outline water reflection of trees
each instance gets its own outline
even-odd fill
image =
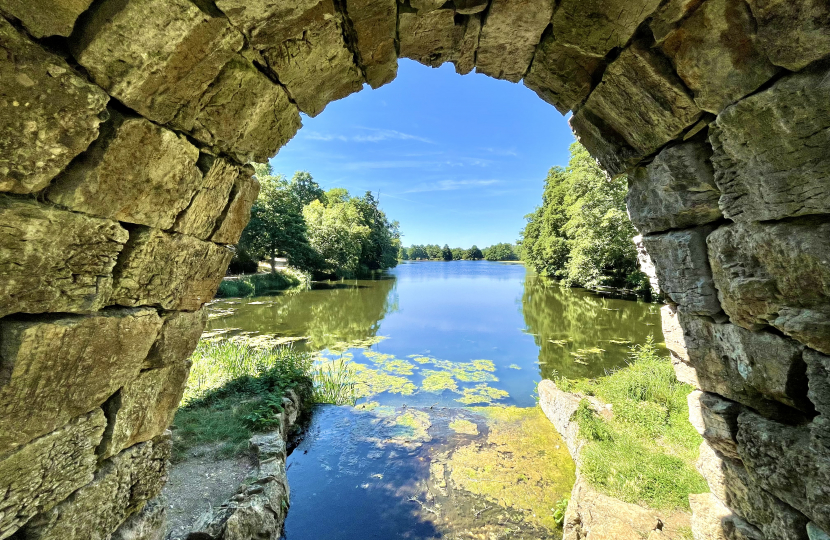
[[[644,342],[650,334],[654,336],[656,342],[662,342],[659,306],[654,304],[602,297],[585,290],[562,287],[555,281],[529,273],[526,278],[522,302],[522,307],[525,323],[540,349],[539,357],[541,374],[545,378],[551,378],[555,373],[568,377],[596,377],[625,364],[631,344]]]
[[[354,280],[317,284],[313,290],[296,294],[265,298],[256,298],[231,306],[236,311],[231,315],[214,321],[208,326],[212,329],[225,328],[239,328],[264,334],[274,334],[282,336],[308,336],[308,348],[320,350],[331,346],[338,342],[362,340],[376,336],[381,321],[388,314],[399,309],[394,279]]]

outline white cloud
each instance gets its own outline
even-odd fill
[[[385,129],[365,128],[359,127],[354,130],[362,132],[349,135],[344,135],[327,133],[323,133],[312,131],[301,131],[301,133],[306,139],[321,141],[331,141],[335,140],[345,142],[379,142],[387,140],[409,140],[421,142],[429,144],[436,144],[435,142],[427,138],[394,130]]]
[[[403,193],[413,193],[439,191],[449,191],[469,188],[491,186],[501,182],[497,180],[442,180],[440,181],[421,184],[406,191]]]

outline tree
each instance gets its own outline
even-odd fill
[[[405,247],[401,246],[400,246],[398,250],[398,257],[397,255],[398,260],[404,261],[405,260],[409,260],[409,256],[408,251]]]
[[[442,252],[442,259],[445,261],[452,261],[453,259],[453,255],[452,251],[447,244],[445,244],[442,249],[441,254]]]
[[[289,187],[292,193],[298,200],[301,207],[303,207],[315,200],[323,201],[324,192],[319,185],[313,179],[310,173],[303,171],[297,171],[292,178]]]
[[[480,249],[474,244],[471,248],[466,251],[464,258],[468,260],[479,260],[483,259],[483,255]]]
[[[636,250],[631,240],[636,232],[627,217],[625,206],[626,186],[624,180],[612,180],[601,170],[582,145],[575,143],[570,147],[571,157],[567,168],[553,167],[546,180],[542,206],[526,217],[528,223],[522,233],[522,258],[539,273],[560,278],[565,284],[592,287],[603,285],[632,287],[640,289],[647,287],[645,276],[638,270]]]
[[[324,206],[319,200],[314,200],[302,210],[307,225],[309,242],[322,259],[322,270],[343,277],[350,277],[357,274],[360,268],[360,259],[364,242],[368,241],[371,231],[365,223],[358,207],[350,201],[336,203]]]
[[[501,243],[485,248],[482,252],[485,259],[489,261],[509,261],[518,260],[518,256],[516,254],[512,245],[505,243]]]
[[[453,248],[452,251],[451,249],[452,253],[453,260],[460,260],[464,259],[464,257],[466,252],[467,251],[462,248]]]
[[[425,246],[425,250],[427,254],[427,258],[431,260],[442,259],[442,249],[436,244],[429,244]]]
[[[290,191],[288,181],[281,175],[274,176],[269,164],[255,164],[256,176],[261,186],[260,193],[252,208],[250,222],[243,232],[238,248],[257,260],[268,259],[273,273],[275,269],[275,257],[286,256],[290,265],[306,270],[315,269],[317,262],[317,257],[309,242],[301,205],[295,196]]]
[[[409,249],[409,258],[412,260],[419,260],[428,259],[428,255],[423,245],[412,245]]]
[[[353,198],[349,201],[356,206],[362,215],[364,224],[369,228],[370,234],[363,244],[360,260],[361,271],[390,268],[397,265],[398,253],[400,246],[400,238],[399,225],[397,221],[390,222],[383,211],[379,209],[377,201],[368,190],[362,198]]]

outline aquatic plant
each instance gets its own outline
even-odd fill
[[[474,436],[479,434],[478,427],[475,423],[468,420],[462,419],[456,419],[449,423],[449,428],[458,433],[472,435]]]
[[[424,378],[421,384],[421,389],[427,392],[440,393],[446,390],[457,392],[458,390],[458,385],[450,372],[439,370],[423,370],[422,373]]]
[[[314,384],[314,391],[313,398],[315,403],[322,403],[338,405],[354,405],[357,399],[355,388],[356,384],[354,370],[347,359],[341,358],[334,361],[326,362],[315,367],[312,373]]]
[[[559,500],[553,508],[553,518],[556,523],[559,527],[562,527],[564,523],[566,511],[570,500],[570,498],[566,496]]]

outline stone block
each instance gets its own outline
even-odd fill
[[[158,126],[140,117],[124,117],[115,112],[111,121],[103,127],[101,137],[78,159],[52,183],[46,195],[50,201],[72,210],[124,222],[147,225],[163,229],[171,229],[177,217],[187,206],[203,182],[202,175],[196,165],[200,151],[188,142],[185,137]]]
[[[252,205],[257,199],[260,189],[260,185],[257,179],[253,176],[253,169],[249,167],[240,172],[236,177],[229,201],[219,225],[211,237],[211,241],[223,244],[236,244],[239,240],[243,231],[250,219]]]
[[[809,540],[830,540],[830,534],[829,534],[822,530],[814,523],[810,522],[807,526],[807,532]]]
[[[483,12],[489,5],[489,0],[452,0],[457,13],[464,15],[470,15]]]
[[[322,0],[313,9],[313,14],[308,14],[306,24],[296,29],[294,33],[277,35],[268,40],[273,44],[264,49],[254,43],[260,49],[270,68],[277,76],[301,111],[313,117],[321,113],[328,103],[345,97],[363,88],[363,74],[354,61],[354,55],[345,44],[342,17],[337,11],[332,0]]]
[[[167,471],[171,445],[169,434],[156,439],[134,446],[103,462],[95,474],[94,480],[75,492],[65,501],[34,519],[23,530],[24,537],[28,540],[60,539],[65,540],[107,540],[128,517],[141,510],[147,501],[158,495],[167,479]]]
[[[457,52],[456,57],[453,61],[457,73],[463,75],[469,74],[475,69],[475,65],[482,27],[482,15],[478,14],[474,14],[465,19],[464,32],[460,42],[457,47]]]
[[[108,422],[106,431],[99,449],[99,459],[106,459],[133,445],[147,441],[161,435],[171,423],[184,391],[191,364],[190,359],[186,356],[177,362],[162,368],[144,371],[136,378],[126,384],[103,406]]]
[[[672,354],[685,363],[689,363],[690,359],[686,344],[686,340],[683,329],[681,325],[676,305],[668,304],[661,307],[661,323],[664,340],[666,346]]]
[[[695,390],[687,398],[689,409],[689,418],[691,423],[712,448],[728,458],[739,460],[735,438],[737,434],[737,418],[743,408],[740,404],[722,398],[715,394]]]
[[[0,18],[0,83],[0,191],[27,193],[39,191],[97,137],[101,119],[106,117],[107,94],[80,76],[60,57],[48,52],[15,29],[4,19]],[[36,17],[40,10],[32,8],[32,0],[22,0],[13,4]],[[8,8],[8,3],[4,1],[0,6]],[[54,3],[46,0],[37,3]]]
[[[660,289],[668,295],[681,312],[703,315],[717,315],[721,310],[707,257],[706,238],[714,228],[710,226],[702,226],[696,228],[652,235],[643,237],[643,242],[649,255],[655,264]]]
[[[639,266],[641,272],[647,276],[653,293],[657,295],[661,295],[659,280],[657,276],[656,268],[646,249],[642,235],[638,235],[632,239],[637,251],[638,266]]]
[[[710,160],[712,153],[711,147],[703,141],[690,141],[674,146],[668,147],[659,153],[652,163],[645,167],[640,167],[628,176],[629,186],[626,202],[629,217],[640,233],[646,234],[707,224],[723,217],[718,204],[720,192],[714,181],[714,170]]]
[[[0,538],[7,538],[37,514],[48,511],[75,491],[91,481],[96,467],[95,449],[101,439],[106,422],[104,414],[100,409],[73,420],[56,431],[39,438],[0,460]]]
[[[70,35],[79,16],[89,8],[93,0],[0,0],[0,10],[20,20],[33,37],[40,38],[51,36],[66,36]]]
[[[804,356],[807,366],[807,374],[809,382],[808,396],[820,415],[814,419],[811,427],[814,444],[822,445],[830,449],[830,358],[810,349],[805,349]]]
[[[190,357],[197,345],[205,326],[208,316],[207,310],[203,308],[194,312],[167,312],[162,315],[163,324],[156,341],[151,348],[143,364],[142,369],[155,369],[164,368],[182,361]]]
[[[411,7],[415,9],[418,13],[423,14],[437,10],[441,8],[447,2],[444,0],[410,0]]]
[[[635,44],[623,51],[620,55],[606,70],[602,81],[592,93],[585,104],[575,115],[574,119],[589,113],[598,117],[623,138],[627,144],[641,156],[649,155],[676,138],[687,128],[694,124],[702,114],[667,60],[647,48]],[[573,127],[581,126],[589,118],[572,123]]]
[[[225,159],[202,154],[200,164],[207,169],[202,185],[190,201],[188,206],[177,217],[173,230],[205,240],[209,239],[216,229],[228,204],[232,189],[238,177],[248,171]]]
[[[759,530],[736,515],[711,493],[690,494],[689,499],[692,513],[691,524],[692,532],[694,540],[768,540]]]
[[[735,324],[752,329],[770,325],[803,343],[826,354],[830,354],[830,266],[827,258],[830,251],[830,222],[823,218],[802,218],[797,220],[777,223],[738,223],[721,228],[708,237],[709,256],[714,278],[724,310]]]
[[[0,318],[13,313],[72,312],[88,312],[100,309],[108,303],[112,287],[112,270],[129,234],[116,222],[57,209],[28,199],[18,199],[0,195],[0,255]]]
[[[259,50],[279,45],[283,40],[302,32],[306,28],[324,12],[330,9],[330,5],[320,0],[216,0],[216,5],[231,21],[234,26],[244,33],[253,47]]]
[[[432,67],[437,67],[456,58],[459,46],[464,36],[465,26],[460,24],[455,24],[455,14],[453,10],[443,9],[422,13],[401,13],[399,17],[400,57],[411,59]]]
[[[744,411],[738,418],[738,450],[749,474],[755,483],[777,498],[798,510],[817,525],[825,530],[830,529],[830,449],[811,444],[809,426],[791,426],[772,421],[750,411]]]
[[[675,30],[668,35],[662,45],[663,51],[671,57],[679,75],[690,89],[694,92],[696,104],[703,110],[717,114],[727,106],[756,90],[780,71],[767,58],[757,47],[755,33],[755,22],[745,0],[707,0]]]
[[[298,108],[291,101],[282,86],[274,83],[263,74],[249,61],[239,55],[226,64],[215,81],[201,96],[189,103],[188,108],[179,114],[172,125],[190,133],[205,144],[212,145],[234,157],[240,163],[267,161],[296,134],[301,125]]]
[[[34,320],[7,318],[0,320],[0,372],[6,375],[0,377],[0,456],[37,437],[53,431],[73,418],[97,408],[122,386],[138,376],[143,363],[161,328],[162,320],[153,309],[124,309],[103,311],[91,316],[56,316]]]
[[[670,0],[666,2],[655,11],[649,24],[656,43],[660,45],[674,29],[676,25],[691,14],[702,4],[704,0]]]
[[[354,33],[354,40],[359,63],[363,70],[367,83],[375,89],[394,80],[397,73],[397,55],[395,44],[397,37],[397,0],[345,0],[346,11]]]
[[[173,310],[194,311],[213,298],[232,256],[230,249],[184,235],[166,233],[158,230],[141,227],[132,231],[119,263],[114,272],[114,282],[111,303],[127,306],[158,305],[164,309]]]
[[[774,64],[795,72],[801,70],[809,64],[830,54],[830,6],[824,0],[807,0],[796,2],[785,0],[747,0],[757,24],[757,45],[770,60]]]
[[[581,107],[570,119],[569,123],[576,138],[590,153],[602,168],[612,177],[616,177],[632,168],[644,157],[630,146],[617,131],[601,118],[585,107]]]
[[[195,101],[208,90],[224,66],[243,45],[243,36],[233,29],[225,18],[209,16],[189,0],[104,0],[97,4],[88,21],[72,38],[71,47],[78,62],[87,69],[94,81],[123,103],[147,118],[161,124],[170,123],[191,102]]]
[[[585,54],[577,48],[562,44],[556,40],[553,34],[546,34],[537,48],[530,70],[524,80],[524,84],[535,92],[543,100],[557,108],[560,113],[565,114],[571,110],[575,110],[589,95],[593,87],[594,76],[604,65],[604,58]]]
[[[577,48],[589,55],[601,58],[607,55],[612,49],[625,47],[641,23],[645,21],[661,4],[661,0],[561,0],[552,19],[553,33],[561,43]]]
[[[709,484],[712,494],[739,516],[762,532],[765,538],[780,540],[806,540],[806,525],[808,520],[799,512],[764,490],[758,485],[741,463],[724,458],[705,442],[701,446],[697,467]]]
[[[765,414],[779,416],[783,414],[792,416],[792,412],[775,405],[774,401],[810,413],[813,406],[805,399],[807,382],[802,354],[803,347],[795,341],[767,332],[752,332],[731,324],[716,324],[703,318],[681,314],[680,318],[690,362],[695,369],[702,390],[715,393],[753,408]]]
[[[551,0],[492,0],[488,13],[482,28],[476,60],[476,70],[489,76],[514,82],[520,81],[526,74],[533,58],[536,47],[550,22],[555,2]]]
[[[166,508],[164,502],[157,498],[150,501],[144,506],[142,510],[133,515],[129,518],[114,532],[109,540],[164,540],[166,529]]]
[[[827,82],[827,69],[815,69],[785,77],[770,87],[729,107],[719,115],[710,132],[714,153],[715,180],[722,192],[720,204],[726,217],[738,222],[774,220],[801,215],[830,213],[830,164],[826,158],[830,142],[830,86]]]

